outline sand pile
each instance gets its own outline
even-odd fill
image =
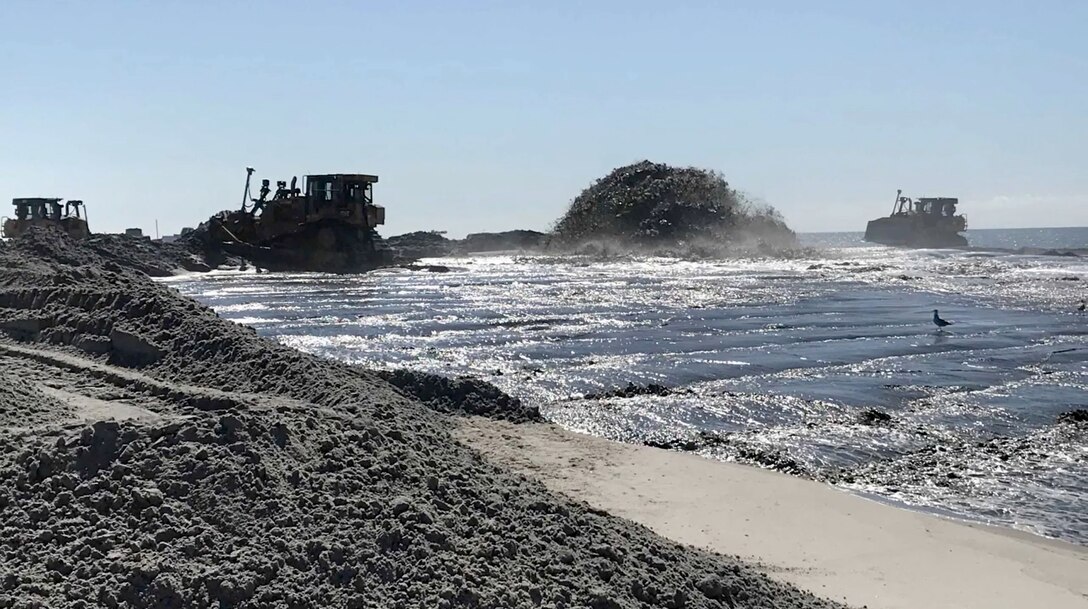
[[[48,230],[38,229],[28,233],[19,239],[22,249],[36,253],[44,258],[75,265],[109,262],[142,272],[153,277],[166,277],[186,271],[193,272],[205,272],[221,266],[239,267],[245,263],[239,258],[225,257],[203,249],[199,243],[194,241],[179,241],[171,243],[156,242],[146,238],[116,234],[95,234],[77,245],[69,241],[44,237],[52,232]]]
[[[702,247],[738,245],[748,242],[762,242],[775,246],[795,246],[795,236],[773,208],[756,206],[732,187],[716,172],[691,167],[681,168],[643,161],[616,169],[583,191],[571,204],[567,212],[555,225],[554,232],[557,243],[571,245],[611,240],[627,245],[658,246],[692,241]]]
[[[404,395],[377,374],[304,354],[256,337],[251,330],[219,319],[212,311],[57,235],[38,235],[38,241],[0,247],[0,351],[66,383],[61,389],[75,393],[111,386],[122,400],[156,409],[154,419],[40,425],[28,431],[0,431],[0,607],[672,607],[833,607],[770,579],[738,561],[681,547],[630,523],[563,500],[537,484],[493,466],[451,438],[449,418]],[[482,402],[504,403],[483,386],[408,380],[401,384],[430,392],[442,409],[479,409]],[[57,408],[39,393],[8,392],[14,409]]]
[[[171,243],[154,242],[149,239],[122,235],[94,235],[87,240],[87,245],[105,258],[141,271],[153,277],[163,277],[176,274],[180,271],[206,272],[224,263],[224,260],[214,258],[193,243],[186,241],[178,241]],[[235,261],[236,267],[241,261]]]

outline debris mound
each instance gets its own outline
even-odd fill
[[[672,388],[656,383],[650,383],[646,385],[636,385],[632,382],[628,382],[627,386],[597,393],[590,393],[583,396],[583,399],[590,400],[598,400],[612,398],[629,398],[643,395],[666,396],[676,393],[693,393],[688,389],[678,389]]]
[[[802,463],[775,447],[749,441],[740,434],[721,433],[705,431],[695,433],[680,437],[652,437],[643,441],[644,445],[660,449],[690,452],[701,452],[708,451],[716,457],[730,459],[797,476],[813,478],[814,474]]]
[[[490,233],[475,233],[467,235],[465,239],[457,243],[459,251],[466,253],[515,250],[523,251],[535,250],[541,247],[547,238],[547,234],[536,231],[519,229],[509,231]]]
[[[795,236],[776,211],[769,207],[755,205],[741,193],[731,187],[720,173],[692,167],[680,168],[648,161],[643,161],[616,169],[583,191],[571,204],[567,212],[554,226],[554,235],[559,244],[578,245],[600,240],[614,240],[627,245],[660,246],[690,241],[737,245],[752,241],[778,246],[794,246]]]
[[[417,231],[391,237],[385,239],[385,245],[395,252],[396,256],[403,259],[413,259],[450,256],[453,252],[455,242],[445,237],[440,231]]]
[[[1057,423],[1075,424],[1088,423],[1088,409],[1080,408],[1058,414]]]
[[[886,412],[871,407],[862,411],[858,416],[858,422],[863,425],[872,426],[888,425],[892,423],[893,419],[891,415]]]
[[[385,244],[401,259],[408,260],[432,257],[441,257],[484,252],[505,251],[531,251],[540,249],[548,238],[545,233],[529,230],[512,230],[503,232],[487,233],[473,233],[460,240],[446,238],[440,231],[419,231],[391,237],[385,240]]]
[[[518,423],[543,421],[538,408],[524,404],[518,399],[510,396],[491,383],[470,377],[451,378],[412,370],[400,369],[389,371],[377,371],[380,377],[431,408],[441,412],[457,414],[479,415]]]

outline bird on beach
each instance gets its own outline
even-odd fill
[[[947,321],[941,318],[938,313],[938,309],[933,309],[933,323],[937,326],[938,330],[942,330],[946,326],[951,325],[952,322]]]
[[[1083,312],[1088,308],[1088,300],[1082,300],[1078,307],[1077,308],[1078,311]]]

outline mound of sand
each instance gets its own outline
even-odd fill
[[[734,244],[751,240],[769,242],[777,246],[793,246],[796,237],[773,208],[754,206],[718,173],[693,167],[681,168],[643,161],[616,169],[583,191],[571,204],[567,212],[554,226],[555,239],[560,243],[575,244],[606,240],[629,244],[651,245],[674,244],[683,241],[704,241],[708,243]]]
[[[152,241],[147,238],[116,234],[96,234],[78,243],[65,239],[58,239],[52,230],[40,228],[26,232],[16,240],[24,251],[32,252],[45,259],[53,260],[76,266],[110,263],[139,271],[153,277],[166,277],[186,271],[193,272],[205,272],[221,266],[239,267],[245,262],[237,257],[226,257],[204,249],[199,242],[186,240],[169,243]]]
[[[770,579],[737,560],[682,547],[633,524],[558,497],[539,484],[494,466],[450,436],[451,420],[400,392],[376,373],[298,352],[268,341],[142,275],[110,263],[83,244],[38,242],[37,246],[0,245],[0,351],[66,383],[65,392],[113,387],[124,399],[154,409],[156,418],[93,422],[87,425],[44,424],[29,433],[0,430],[0,603],[0,607],[670,607],[835,607]],[[409,380],[401,384],[430,392],[442,409],[478,408],[481,400],[502,404],[486,387]],[[9,392],[14,408],[52,408],[41,396]]]

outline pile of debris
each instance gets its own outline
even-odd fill
[[[648,161],[644,161],[616,169],[587,188],[573,201],[565,215],[555,224],[555,242],[569,247],[606,239],[628,245],[669,246],[684,242],[697,242],[735,245],[750,242],[789,247],[795,244],[795,236],[775,210],[767,206],[760,207],[731,187],[719,173],[692,167],[680,168]]]
[[[485,252],[510,251],[534,251],[543,248],[548,238],[547,234],[531,230],[510,230],[512,231],[475,233],[467,235],[465,239],[459,240],[446,238],[442,231],[417,231],[384,239],[384,245],[395,253],[396,258],[400,260],[410,260]]]
[[[586,400],[599,400],[611,398],[627,398],[647,395],[654,396],[667,396],[676,393],[692,393],[691,389],[678,389],[669,387],[655,383],[650,383],[646,385],[636,385],[632,382],[628,382],[625,387],[620,387],[610,390],[597,393],[588,393],[582,397]]]
[[[385,239],[385,246],[392,250],[398,258],[415,260],[421,258],[442,257],[451,255],[454,251],[455,242],[445,237],[442,231],[417,231]]]
[[[454,414],[461,413],[511,421],[515,423],[540,422],[544,421],[537,407],[525,404],[518,399],[510,396],[491,383],[470,377],[451,378],[414,370],[400,369],[375,371],[377,375],[409,396],[437,411]]]
[[[503,232],[489,233],[476,233],[467,235],[465,239],[458,244],[458,249],[464,253],[504,251],[530,251],[539,249],[544,245],[548,235],[537,231],[529,230],[512,230]]]

